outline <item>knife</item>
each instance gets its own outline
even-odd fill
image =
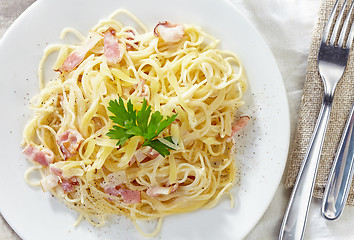
[[[354,101],[339,145],[334,161],[329,178],[327,183],[322,201],[321,213],[323,217],[329,220],[334,220],[338,218],[341,214],[343,210],[346,203],[352,181],[354,167],[353,163],[354,142],[354,136],[353,132],[354,118],[353,114],[354,110]]]

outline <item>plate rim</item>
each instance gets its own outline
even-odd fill
[[[263,41],[264,45],[276,68],[276,71],[279,78],[281,84],[280,88],[282,88],[282,93],[284,93],[284,100],[286,101],[284,105],[285,108],[284,111],[286,114],[285,118],[287,119],[286,124],[286,129],[287,151],[282,153],[285,157],[284,161],[282,161],[282,174],[279,175],[276,186],[273,190],[271,194],[271,199],[266,204],[265,210],[261,213],[258,219],[246,233],[243,237],[249,234],[249,233],[256,225],[269,207],[281,182],[282,177],[286,166],[288,151],[289,153],[290,135],[290,112],[287,93],[282,76],[275,58],[270,48],[265,40],[261,34],[251,21],[246,17],[244,13],[239,10],[230,0],[222,0],[236,11],[252,28],[252,31]],[[37,0],[30,5],[11,25],[4,33],[0,40],[0,50],[3,44],[7,41],[8,36],[23,20],[25,18],[39,5],[45,0]],[[6,211],[1,205],[0,207],[0,212],[3,217],[10,227],[12,229],[20,236],[22,236],[21,232],[17,228],[16,224],[8,221],[8,217]]]

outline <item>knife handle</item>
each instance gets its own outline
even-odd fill
[[[327,127],[329,121],[332,101],[328,101],[326,93],[325,95],[316,124],[315,129],[312,135],[304,160],[302,164],[297,178],[286,210],[284,216],[279,235],[279,240],[302,240],[304,234],[308,212],[310,207],[312,196],[319,161]]]
[[[339,145],[335,158],[328,181],[327,183],[322,201],[321,213],[323,217],[329,220],[334,220],[338,218],[342,212],[346,203],[353,176],[353,167],[354,137],[353,131],[354,119],[353,113],[354,111],[354,101]]]

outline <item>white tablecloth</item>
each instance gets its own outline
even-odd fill
[[[305,79],[307,63],[307,57],[312,37],[312,33],[317,17],[317,13],[320,4],[320,0],[230,0],[233,4],[243,12],[251,21],[261,33],[271,49],[276,59],[282,75],[288,96],[290,108],[291,120],[291,139],[293,138],[302,92],[302,90]],[[343,214],[339,220],[330,222],[323,219],[320,215],[320,201],[314,198],[312,203],[305,235],[305,239],[318,240],[328,239],[333,240],[347,240],[354,239],[354,207],[347,206]],[[281,182],[274,198],[268,209],[260,221],[245,239],[248,240],[266,240],[277,239],[281,223],[289,197],[291,191],[284,189],[284,183]],[[10,25],[34,0],[0,0],[0,38]],[[13,240],[19,238],[6,223],[0,214],[0,239]]]

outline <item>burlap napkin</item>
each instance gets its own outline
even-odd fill
[[[324,27],[333,7],[335,0],[324,0],[320,6],[319,16],[313,36],[313,40],[309,54],[307,74],[302,97],[301,108],[298,118],[298,124],[294,140],[291,151],[290,159],[287,167],[286,178],[286,187],[293,187],[299,170],[305,155],[321,106],[323,95],[323,85],[318,72],[317,61],[317,57],[320,43]],[[318,198],[322,197],[332,165],[337,148],[340,141],[341,135],[348,117],[352,103],[354,99],[354,51],[352,47],[347,68],[342,78],[336,88],[330,120],[327,130],[316,180],[314,191],[314,196]],[[347,203],[354,205],[354,183],[353,181]]]

